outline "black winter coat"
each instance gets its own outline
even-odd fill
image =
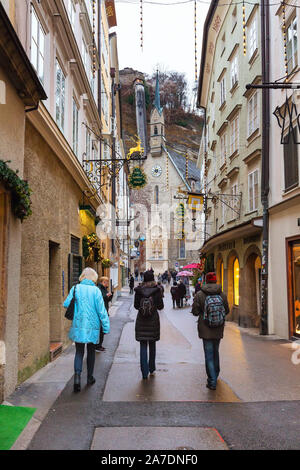
[[[109,310],[109,302],[112,301],[113,296],[108,297],[108,292],[107,288],[100,283],[99,282],[98,286],[101,291],[103,298],[106,310],[107,310],[107,314]]]
[[[160,321],[158,311],[164,308],[161,291],[155,282],[147,282],[135,288],[135,292],[134,305],[135,309],[139,310],[141,302],[142,297],[148,297],[152,296],[154,303],[156,307],[156,312],[151,316],[146,318],[138,312],[135,325],[135,336],[137,341],[158,341],[160,338]]]
[[[180,298],[184,298],[186,294],[186,287],[183,283],[179,283],[178,286],[179,299]]]

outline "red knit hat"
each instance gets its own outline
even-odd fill
[[[211,272],[206,274],[206,282],[209,283],[216,283],[217,281],[216,273],[215,272]]]

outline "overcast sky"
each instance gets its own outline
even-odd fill
[[[174,5],[178,0],[148,0],[144,0],[143,5],[143,52],[140,46],[140,0],[135,0],[115,0],[118,27],[117,27],[119,62],[120,69],[128,67],[150,74],[157,68],[164,71],[176,71],[185,73],[188,83],[192,88],[195,79],[194,40],[194,1],[179,5]],[[203,26],[209,5],[204,3],[197,3],[198,75],[200,63]],[[157,3],[171,3],[171,5],[161,5]]]

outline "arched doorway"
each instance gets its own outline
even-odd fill
[[[240,299],[240,264],[238,256],[236,251],[232,251],[228,257],[227,270],[228,286],[227,293],[228,301],[231,312],[230,319],[234,321],[239,321]]]
[[[260,278],[261,276],[261,258],[259,253],[258,255],[258,250],[256,250],[247,256],[243,272],[244,281],[243,284],[243,299],[241,312],[243,313],[242,326],[258,328],[260,323],[260,308],[261,286]]]

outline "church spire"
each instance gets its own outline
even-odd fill
[[[159,82],[158,69],[157,71],[156,81],[155,96],[155,101],[154,103],[155,107],[161,116],[162,110],[160,103],[160,95]]]

